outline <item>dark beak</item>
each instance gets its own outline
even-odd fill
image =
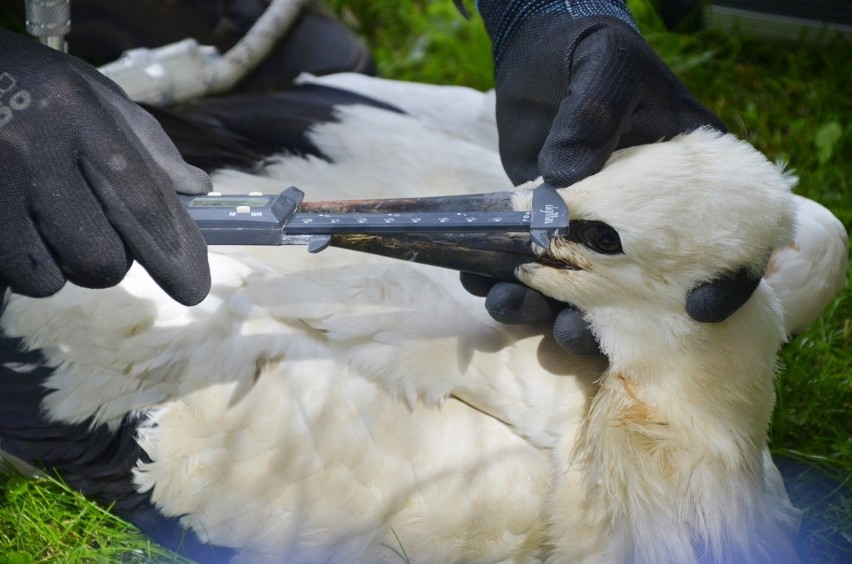
[[[522,264],[542,261],[534,253],[529,231],[496,230],[478,233],[461,233],[449,231],[420,231],[414,228],[406,232],[389,234],[331,234],[327,245],[398,259],[441,267],[509,281],[517,281],[514,272]],[[484,212],[513,212],[510,191],[462,196],[322,202],[303,202],[298,209],[302,213],[365,213]]]
[[[333,235],[329,245],[353,250],[485,276],[503,280],[516,282],[515,271],[518,266],[536,261],[528,234],[495,233],[477,234],[424,234],[403,235]]]

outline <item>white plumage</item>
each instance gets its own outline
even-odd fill
[[[795,335],[803,332],[823,311],[844,287],[846,271],[848,266],[848,236],[841,222],[822,205],[801,196],[794,196],[797,208],[795,239],[789,246],[774,252],[764,277],[784,304],[785,324],[788,334]]]
[[[4,331],[42,349],[56,367],[43,406],[55,421],[105,423],[115,428],[129,411],[149,411],[152,419],[138,429],[140,443],[153,461],[138,463],[133,480],[159,507],[203,539],[239,550],[242,561],[399,562],[402,549],[416,562],[610,562],[784,561],[790,557],[798,518],[766,449],[766,432],[771,412],[776,352],[786,335],[781,304],[769,284],[762,283],[744,307],[721,324],[697,324],[684,313],[685,293],[696,284],[743,265],[762,269],[770,249],[788,246],[793,230],[792,181],[747,145],[730,137],[701,131],[668,142],[618,152],[599,174],[561,192],[575,218],[604,221],[619,231],[625,254],[605,257],[579,244],[556,242],[551,257],[576,269],[528,265],[519,276],[534,289],[581,306],[611,363],[567,355],[538,327],[502,326],[489,318],[480,300],[464,292],[454,272],[333,249],[307,256],[303,248],[216,248],[210,254],[214,288],[202,305],[190,309],[171,302],[137,265],[117,289],[93,291],[70,286],[48,300],[10,296],[1,322]],[[443,123],[439,111],[412,94],[435,88],[335,76],[351,88],[404,107],[410,116],[357,107],[340,110],[342,122],[319,125],[311,138],[336,158],[334,165],[318,159],[281,158],[265,168],[266,179],[230,171],[214,175],[215,188],[225,192],[279,191],[282,181],[301,186],[311,199],[416,196],[508,189],[494,146],[493,123],[468,110]],[[468,100],[490,118],[490,99],[467,90]],[[520,210],[530,202],[523,188],[516,199]],[[804,321],[788,310],[793,330]],[[775,257],[775,277],[788,264]],[[367,144],[364,132],[384,132]]]

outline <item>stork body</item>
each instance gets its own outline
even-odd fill
[[[40,349],[50,372],[38,381],[23,367],[14,383],[35,401],[34,429],[83,428],[126,438],[134,447],[120,460],[129,491],[144,494],[146,520],[152,511],[246,561],[397,562],[404,553],[420,562],[624,562],[787,561],[798,521],[767,450],[766,433],[771,412],[776,352],[785,337],[782,306],[770,285],[762,283],[744,307],[721,324],[699,324],[687,317],[682,303],[688,289],[725,271],[765,268],[768,251],[788,245],[794,228],[790,180],[751,148],[731,137],[700,131],[669,142],[618,152],[601,173],[561,192],[575,219],[604,222],[619,232],[624,252],[605,256],[578,242],[555,241],[548,250],[551,262],[524,266],[519,277],[536,290],[582,307],[610,362],[567,355],[537,327],[499,325],[461,287],[454,272],[332,249],[310,256],[301,248],[212,248],[213,290],[201,305],[188,309],[170,300],[137,265],[114,290],[89,290],[68,286],[51,299],[8,298],[0,325],[7,336],[21,338],[26,349]],[[317,157],[273,159],[259,175],[231,171],[214,174],[215,187],[222,192],[279,191],[283,182],[299,185],[314,199],[489,192],[508,188],[488,134],[454,134],[422,109],[404,114],[356,106],[338,109],[339,121],[316,125],[309,137],[334,163]],[[3,425],[0,447],[23,459],[38,449],[39,433]],[[86,481],[90,494],[107,501],[120,489]],[[386,145],[364,143],[364,131],[382,126]],[[40,450],[48,463],[64,456],[54,446]],[[527,209],[530,195],[523,187],[516,196],[517,209]],[[86,453],[74,459],[85,481]]]

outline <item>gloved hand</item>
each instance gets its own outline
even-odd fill
[[[573,306],[550,298],[521,284],[501,281],[478,275],[467,273],[461,273],[461,282],[464,288],[473,295],[486,298],[485,305],[486,309],[493,318],[501,323],[518,324],[552,323],[554,340],[564,349],[575,354],[588,355],[602,355],[599,346],[580,310]]]
[[[623,0],[582,1],[549,0],[479,0],[478,7],[494,46],[498,130],[502,163],[515,185],[540,177],[553,186],[566,187],[599,171],[614,150],[669,138],[706,125],[725,132],[723,122],[703,107],[687,90],[638,33]],[[555,339],[564,349],[581,354],[600,354],[598,346],[579,310],[569,305],[555,302],[520,284],[495,283],[485,278],[462,274],[462,284],[476,295],[486,295],[486,308],[496,320],[506,323],[553,322]],[[706,322],[722,321],[746,301],[760,280],[746,275],[744,270],[694,289],[686,299],[686,311],[695,319]]]
[[[0,283],[23,295],[38,297],[54,294],[69,280],[83,287],[100,288],[115,285],[123,278],[133,259],[138,260],[165,291],[182,304],[192,305],[202,300],[210,290],[210,279],[206,245],[197,227],[181,207],[175,192],[200,195],[212,189],[208,176],[185,163],[156,120],[127,98],[119,88],[86,63],[43,46],[23,36],[0,29],[0,153],[3,157],[0,190]]]

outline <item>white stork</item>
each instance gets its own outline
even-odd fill
[[[700,283],[744,266],[761,273],[772,250],[787,249],[792,241],[796,201],[789,192],[794,180],[744,142],[704,130],[665,142],[619,151],[600,173],[560,192],[580,226],[586,220],[618,234],[621,250],[601,252],[594,229],[552,243],[544,260],[520,267],[517,277],[534,289],[582,308],[609,361],[566,355],[540,328],[496,324],[451,271],[335,249],[308,256],[302,247],[211,248],[213,290],[203,303],[191,309],[172,302],[137,265],[114,290],[88,290],[69,285],[53,298],[35,300],[8,294],[0,326],[7,337],[20,340],[27,355],[0,384],[8,392],[0,405],[0,447],[21,458],[58,467],[68,480],[165,539],[172,524],[244,561],[400,562],[404,552],[413,562],[777,562],[790,560],[798,519],[767,449],[777,351],[788,333],[779,296],[765,279],[742,308],[721,324],[698,324],[684,312],[685,293]],[[342,77],[329,80],[401,107],[405,114],[359,104],[336,109],[336,121],[314,124],[308,138],[327,157],[276,157],[254,173],[223,171],[213,176],[218,191],[280,191],[284,183],[299,185],[311,199],[415,196],[507,190],[495,149],[492,108],[480,93]],[[463,95],[483,110],[441,118]],[[414,87],[435,93],[433,106],[405,93]],[[521,186],[514,199],[517,209],[529,208],[529,192]],[[840,234],[830,220],[823,236],[833,241]],[[836,256],[819,259],[843,272]],[[774,275],[784,269],[776,254]]]

